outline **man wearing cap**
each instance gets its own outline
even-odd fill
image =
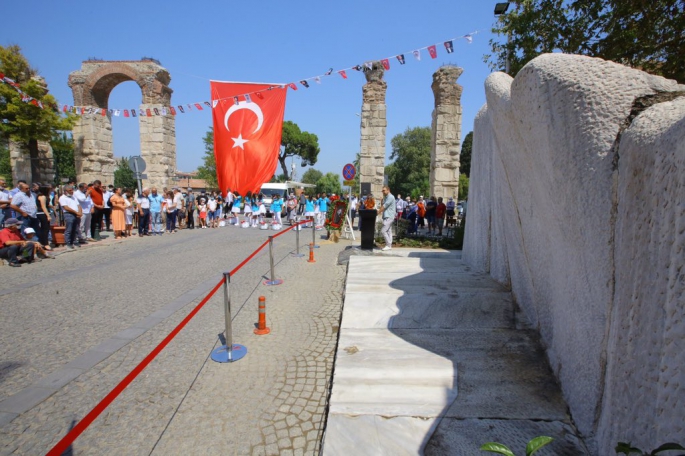
[[[74,196],[74,189],[72,185],[68,185],[64,187],[64,194],[59,199],[59,203],[62,209],[66,226],[64,236],[67,249],[72,250],[74,249],[74,245],[77,241],[78,228],[80,224],[80,219],[82,215],[82,210],[78,201]]]
[[[24,260],[30,263],[34,260],[34,247],[33,243],[22,239],[20,235],[20,228],[22,224],[17,218],[10,218],[5,221],[5,228],[0,231],[0,258],[7,259],[11,267],[20,267],[20,261]]]
[[[34,228],[26,228],[24,231],[24,236],[28,242],[33,243],[34,249],[34,259],[33,261],[37,262],[41,261],[41,258],[54,259],[55,257],[50,255],[45,249],[45,245],[44,245],[37,240],[36,234]],[[42,255],[39,258],[38,254]]]

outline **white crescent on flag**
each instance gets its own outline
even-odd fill
[[[256,117],[257,115],[258,122],[257,126],[253,133],[257,132],[262,126],[264,117],[261,108],[255,103],[249,103],[245,101],[241,101],[236,105],[234,105],[229,108],[225,114],[224,123],[227,131],[230,131],[228,124],[229,119],[232,114],[237,111],[243,109],[247,109],[255,113]]]

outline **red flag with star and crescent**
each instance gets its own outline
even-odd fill
[[[226,195],[228,189],[243,196],[248,192],[257,192],[263,184],[271,179],[276,171],[281,143],[282,129],[287,89],[284,84],[269,84],[210,81],[211,95],[212,100],[218,100],[213,110],[214,146],[218,184],[222,193]],[[245,94],[256,93],[262,96],[245,100]],[[236,104],[233,98],[239,96],[240,101]]]

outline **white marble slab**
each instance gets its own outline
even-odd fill
[[[341,324],[341,328],[484,328],[513,328],[513,305],[510,293],[497,291],[467,291],[408,293],[401,290],[393,289],[384,292],[347,292],[345,298],[345,309]]]
[[[456,366],[451,360],[406,341],[386,329],[348,329],[341,332],[336,361],[336,368],[331,399],[330,412],[356,415],[363,414],[374,414],[386,416],[410,416],[433,417],[439,416],[453,401],[457,394],[456,382],[457,374]]]
[[[404,456],[420,454],[423,444],[422,439],[416,437],[430,435],[437,419],[427,419],[408,417],[385,417],[373,415],[351,416],[331,414],[328,418],[324,440],[324,449],[323,454],[327,456]]]

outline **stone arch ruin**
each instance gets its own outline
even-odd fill
[[[151,59],[136,61],[112,61],[90,60],[82,62],[81,69],[70,73],[68,83],[72,90],[74,99],[74,105],[78,107],[109,109],[108,101],[111,91],[122,82],[135,81],[142,91],[142,103],[139,107],[139,111],[152,110],[170,106],[172,90],[169,85],[171,79],[168,71],[157,62]],[[73,134],[75,149],[74,154],[77,178],[81,182],[88,182],[98,179],[105,183],[113,183],[113,175],[116,165],[113,155],[112,128],[112,112],[108,111],[104,116],[99,113],[80,115],[73,129]],[[175,119],[171,114],[155,116],[139,116],[141,153],[147,164],[146,173],[148,177],[146,184],[162,187],[167,186],[171,183],[176,169]]]

